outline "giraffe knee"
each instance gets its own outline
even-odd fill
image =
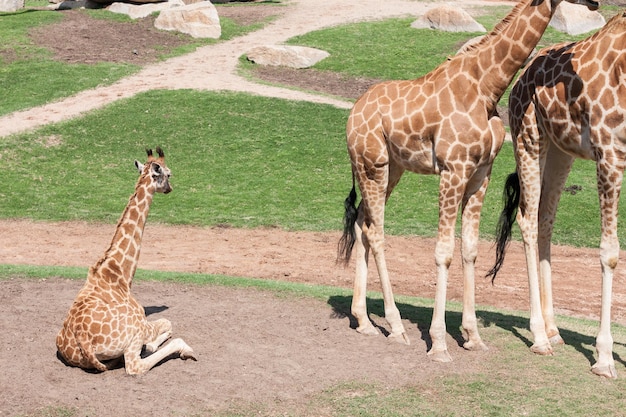
[[[453,248],[449,248],[448,246],[443,247],[437,243],[435,251],[435,259],[436,265],[441,266],[449,267],[452,261],[453,255]]]

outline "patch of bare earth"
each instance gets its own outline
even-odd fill
[[[175,359],[163,363],[142,377],[126,377],[122,368],[99,374],[65,366],[56,356],[54,338],[82,282],[58,278],[43,280],[16,278],[0,282],[0,365],[0,415],[33,414],[46,416],[48,406],[81,410],[76,415],[119,416],[205,414],[248,403],[298,413],[310,397],[335,384],[348,381],[379,384],[385,387],[402,387],[450,373],[484,372],[486,359],[498,354],[495,348],[487,352],[464,352],[459,333],[450,323],[459,323],[459,314],[449,314],[448,344],[454,363],[438,364],[428,361],[430,309],[421,309],[416,318],[403,320],[413,344],[406,346],[388,342],[384,337],[367,337],[357,334],[349,314],[350,298],[338,294],[325,300],[285,297],[254,289],[136,281],[132,291],[144,306],[151,320],[162,317],[172,320],[174,337],[182,337],[197,352],[198,362]],[[338,233],[287,232],[279,229],[248,230],[225,228],[172,227],[148,223],[139,268],[151,270],[210,273],[350,288],[355,267],[342,268],[334,263]],[[64,22],[32,32],[35,43],[51,48],[63,62],[128,62],[142,65],[157,60],[158,55],[189,41],[185,36],[154,30],[151,17],[130,24],[92,19],[83,10],[64,11]],[[82,223],[42,223],[20,220],[0,222],[0,264],[90,266],[101,256],[113,236],[114,226]],[[553,253],[556,312],[597,319],[600,305],[600,274],[597,250],[556,247]],[[433,298],[436,286],[432,239],[389,236],[387,245],[389,268],[396,294]],[[525,263],[520,244],[513,244],[496,285],[482,278],[493,262],[493,246],[482,241],[477,269],[477,303],[505,309],[528,310]],[[257,75],[265,80],[352,98],[358,97],[374,80],[348,78],[320,71],[277,68],[258,68]],[[220,14],[249,24],[267,18],[267,8],[258,5],[242,7],[219,7]],[[626,278],[619,267],[614,282],[613,317],[618,323],[626,324]],[[458,248],[450,273],[447,299],[461,301],[463,290]],[[373,309],[372,318],[384,333],[386,325],[379,305]],[[379,282],[372,267],[370,289],[379,291]],[[415,316],[413,309],[403,304],[403,317]]]

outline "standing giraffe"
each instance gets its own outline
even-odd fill
[[[172,189],[169,183],[170,170],[165,164],[163,151],[157,147],[158,158],[153,157],[152,150],[147,150],[148,158],[145,165],[134,161],[140,175],[135,190],[118,223],[110,246],[100,260],[90,268],[86,283],[78,294],[56,339],[58,351],[68,364],[86,369],[107,370],[107,365],[101,362],[124,357],[126,372],[131,375],[144,373],[169,356],[178,353],[182,359],[195,359],[193,350],[181,339],[175,339],[158,351],[159,346],[171,336],[171,322],[165,318],[148,323],[143,307],[135,300],[130,291],[139,256],[143,231],[153,197],[156,192],[169,193]],[[144,344],[149,355],[142,359],[141,354]]]
[[[548,356],[553,353],[552,344],[564,343],[555,322],[552,297],[550,244],[559,199],[575,158],[592,160],[596,162],[597,180],[601,217],[600,261],[602,274],[602,294],[600,327],[596,341],[598,360],[591,368],[595,374],[612,378],[617,376],[612,353],[613,341],[610,330],[612,284],[614,271],[619,258],[619,243],[617,235],[618,206],[626,159],[626,52],[626,11],[615,16],[597,33],[579,42],[559,44],[542,50],[527,68],[512,90],[509,103],[511,129],[516,160],[516,173],[509,175],[505,188],[507,200],[499,225],[497,259],[490,273],[494,279],[503,262],[506,247],[518,207],[517,219],[523,238],[529,283],[530,307],[530,327],[534,340],[531,351]]]
[[[434,361],[451,362],[446,343],[445,307],[447,278],[455,244],[455,225],[460,204],[462,213],[462,261],[464,276],[464,293],[462,325],[466,341],[464,347],[470,350],[487,349],[479,336],[474,303],[474,265],[476,257],[480,212],[490,175],[493,161],[503,143],[505,134],[503,123],[496,113],[496,104],[543,34],[560,0],[523,0],[487,35],[472,48],[451,58],[426,75],[416,80],[383,82],[372,87],[355,103],[347,123],[347,144],[352,166],[353,187],[345,203],[344,233],[339,243],[338,258],[349,261],[353,247],[356,242],[356,274],[351,310],[358,322],[357,332],[368,334],[378,334],[368,317],[366,303],[367,274],[369,250],[373,253],[383,292],[386,319],[391,328],[389,337],[408,344],[409,340],[394,301],[384,253],[384,211],[386,202],[405,170],[421,174],[440,174],[438,235],[435,250],[435,261],[437,269],[437,287],[430,333],[432,344],[428,354]],[[599,4],[591,0],[566,0],[596,10]],[[356,208],[355,176],[361,192],[362,203]]]

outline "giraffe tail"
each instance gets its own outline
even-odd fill
[[[92,344],[90,335],[82,331],[81,331],[76,335],[76,339],[79,347],[82,354],[81,363],[80,367],[87,369],[93,368],[97,370],[102,372],[108,370],[108,367],[99,360],[96,355],[95,350]]]
[[[514,172],[508,176],[504,186],[503,199],[504,207],[499,218],[496,230],[496,260],[494,265],[485,277],[492,277],[492,284],[503,264],[506,250],[511,238],[512,227],[514,223],[520,200],[520,186],[518,173]]]
[[[356,240],[355,227],[356,219],[357,221],[358,211],[356,205],[357,194],[356,191],[354,174],[353,172],[352,181],[352,188],[348,196],[344,202],[345,212],[343,221],[344,227],[343,234],[338,243],[337,262],[347,265],[350,260],[352,251]]]

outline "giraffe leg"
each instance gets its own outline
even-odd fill
[[[611,333],[611,304],[613,275],[619,259],[619,241],[617,235],[617,216],[624,166],[614,167],[603,167],[599,161],[597,165],[601,216],[602,222],[602,235],[600,249],[600,260],[602,268],[602,292],[600,328],[596,338],[596,349],[598,356],[598,360],[592,367],[592,373],[609,378],[617,378],[617,373],[615,367],[613,355],[613,339]]]
[[[136,337],[128,348],[124,354],[126,374],[132,375],[143,374],[167,358],[173,355],[178,354],[181,359],[190,359],[197,360],[193,351],[181,338],[174,339],[164,346],[159,349],[157,347],[171,335],[171,323],[166,319],[160,319],[153,322],[147,322],[144,331],[144,337]],[[144,344],[146,345],[146,352],[153,352],[148,356],[141,359],[141,351]],[[145,343],[146,335],[151,342]]]
[[[167,358],[178,353],[181,359],[191,359],[196,360],[192,349],[181,339],[174,339],[163,347],[145,358],[141,358],[140,354],[142,343],[141,339],[137,338],[124,354],[125,366],[126,373],[129,375],[142,375]]]
[[[462,243],[461,248],[464,282],[464,289],[462,319],[462,327],[464,334],[465,342],[463,347],[468,350],[489,350],[483,342],[479,334],[475,309],[475,263],[478,253],[478,243],[480,214],[489,180],[489,172],[485,175],[481,175],[477,172],[478,180],[482,179],[478,190],[468,197],[466,202],[463,203],[462,222]],[[468,190],[472,189],[471,185],[468,185]]]
[[[376,264],[382,288],[384,304],[385,318],[391,328],[388,338],[395,341],[409,345],[410,341],[401,320],[400,314],[395,302],[392,288],[386,264],[384,249],[384,236],[382,236],[382,230],[377,230],[375,235],[370,229],[370,236],[374,234],[371,244],[372,251]]]
[[[150,323],[150,327],[149,340],[152,340],[145,344],[145,351],[148,353],[152,353],[156,351],[167,339],[169,339],[172,333],[172,326],[170,321],[163,318]]]
[[[375,335],[379,334],[378,330],[372,325],[367,312],[366,298],[369,249],[369,244],[363,232],[364,223],[363,220],[363,204],[359,209],[359,218],[355,225],[356,238],[355,245],[356,267],[356,274],[354,284],[354,289],[351,308],[352,315],[356,318],[358,325],[357,332],[368,335]]]
[[[384,211],[386,202],[393,189],[401,177],[403,170],[392,163],[376,166],[362,167],[358,172],[358,178],[362,196],[362,201],[359,215],[361,220],[356,222],[362,228],[357,227],[357,241],[356,246],[357,252],[357,274],[355,282],[355,293],[353,299],[353,312],[359,323],[358,331],[368,334],[374,334],[375,329],[367,316],[366,307],[367,253],[368,247],[372,251],[381,283],[384,303],[385,318],[391,329],[388,338],[406,344],[411,344],[402,323],[400,314],[395,302],[387,267],[384,250]]]
[[[467,181],[456,173],[446,170],[441,173],[439,192],[439,217],[438,236],[435,251],[435,259],[437,270],[437,284],[432,319],[429,332],[432,342],[431,348],[428,352],[431,360],[439,362],[450,362],[452,359],[447,349],[446,334],[445,312],[448,272],[453,256],[455,244],[455,226],[459,205],[462,200]]]
[[[559,201],[573,162],[574,158],[553,145],[549,143],[543,167],[541,193],[538,211],[538,244],[539,266],[539,286],[541,309],[547,336],[551,346],[564,343],[556,324],[553,306],[551,258],[551,243],[553,228]]]
[[[542,355],[552,355],[553,351],[548,338],[542,313],[537,260],[538,219],[539,203],[541,192],[541,178],[539,148],[539,140],[533,139],[540,136],[534,127],[531,132],[522,132],[514,141],[516,149],[516,156],[520,185],[520,202],[517,220],[522,236],[526,261],[529,286],[530,312],[530,329],[533,336],[533,344],[530,348],[532,352]],[[526,126],[534,126],[532,123]]]

